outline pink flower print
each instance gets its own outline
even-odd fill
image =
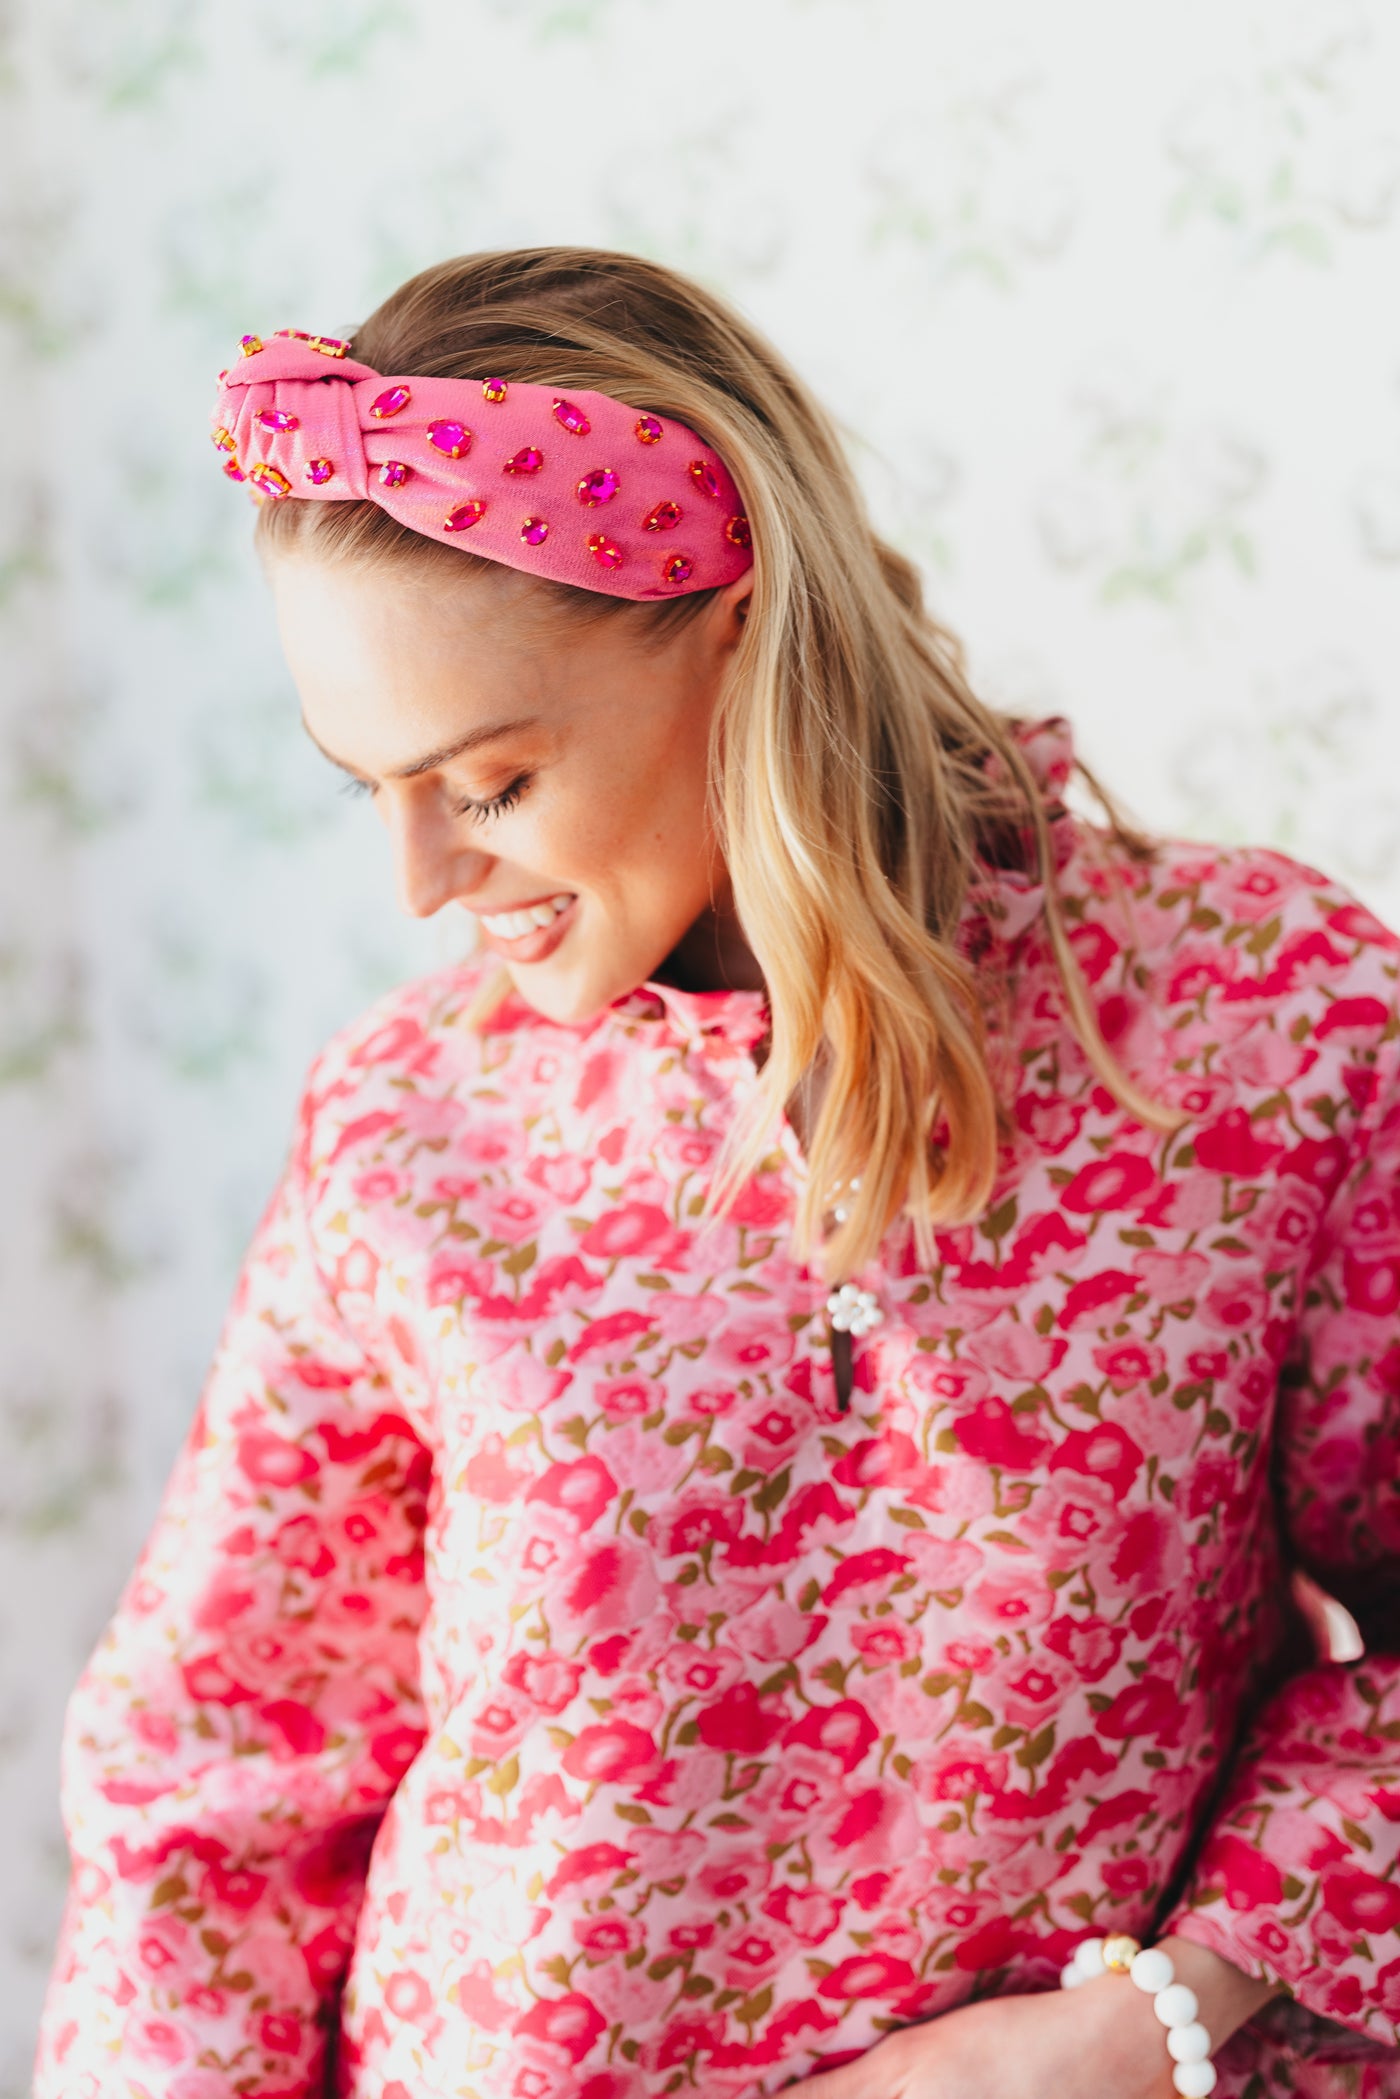
[[[1237,1279],[1225,1280],[1209,1289],[1199,1303],[1198,1314],[1203,1322],[1218,1331],[1227,1333],[1256,1332],[1270,1311],[1269,1295],[1262,1282],[1250,1275],[1242,1275]]]
[[[1151,1159],[1133,1153],[1119,1152],[1094,1161],[1081,1168],[1061,1194],[1061,1205],[1071,1212],[1093,1214],[1106,1211],[1133,1210],[1153,1191],[1157,1183],[1157,1175]]]
[[[570,1560],[551,1577],[550,1623],[576,1637],[624,1627],[629,1629],[647,1621],[658,1606],[662,1593],[651,1556],[626,1537],[606,1538],[590,1545],[581,1541]]]
[[[509,1413],[525,1415],[541,1413],[568,1389],[573,1380],[573,1372],[549,1367],[526,1350],[516,1349],[503,1361],[492,1366],[485,1376],[489,1379],[488,1390],[493,1401]]]
[[[1093,1361],[1117,1392],[1124,1392],[1137,1385],[1149,1382],[1160,1375],[1165,1365],[1165,1357],[1162,1350],[1154,1344],[1128,1340],[1093,1350]]]
[[[712,1293],[693,1294],[674,1289],[654,1292],[647,1312],[663,1343],[680,1345],[704,1339],[722,1325],[728,1315],[727,1300]]]
[[[756,1315],[751,1318],[732,1318],[724,1329],[712,1337],[707,1347],[705,1362],[709,1371],[741,1377],[781,1369],[790,1361],[796,1340],[786,1327],[779,1328],[770,1317]]]
[[[1134,1273],[1150,1296],[1165,1304],[1183,1303],[1194,1297],[1211,1272],[1211,1263],[1205,1255],[1190,1251],[1174,1252],[1145,1248],[1135,1255],[1133,1265]]]
[[[679,1692],[693,1696],[716,1695],[726,1690],[742,1676],[744,1664],[742,1656],[729,1648],[706,1649],[690,1643],[679,1643],[665,1651],[660,1664],[661,1673],[668,1685]]]
[[[628,1953],[645,1942],[641,1923],[618,1910],[611,1910],[594,1915],[575,1918],[571,1927],[573,1939],[583,1950],[590,1963]]]
[[[751,1925],[743,1927],[718,1950],[717,1959],[727,1987],[750,1991],[756,1988],[780,1966],[792,1946],[788,1934],[774,1929]]]
[[[1235,920],[1253,924],[1269,918],[1298,887],[1305,877],[1300,865],[1291,863],[1260,848],[1257,853],[1216,871],[1216,879],[1225,894],[1224,909],[1233,912]]]
[[[581,1533],[591,1527],[618,1493],[618,1483],[600,1458],[591,1455],[572,1461],[556,1462],[543,1473],[527,1491],[526,1500],[543,1502],[570,1515]]]
[[[790,1715],[781,1699],[772,1697],[761,1703],[757,1687],[749,1681],[740,1681],[701,1707],[695,1717],[699,1739],[713,1749],[747,1755],[762,1754],[788,1723]]]
[[[1188,1706],[1176,1685],[1149,1676],[1124,1688],[1096,1718],[1096,1730],[1100,1737],[1115,1740],[1146,1736],[1161,1744],[1176,1746],[1188,1712]]]
[[[581,1663],[547,1652],[534,1655],[519,1651],[508,1659],[502,1672],[503,1682],[521,1691],[537,1710],[551,1714],[562,1712],[575,1698],[584,1672]]]
[[[836,1965],[817,1985],[818,1994],[827,1999],[847,2000],[889,1996],[912,1987],[919,1979],[907,1960],[873,1949],[852,1956]]]
[[[518,1187],[488,1200],[487,1214],[493,1236],[518,1246],[536,1233],[542,1220],[549,1213],[546,1205],[534,1199],[525,1191]]]
[[[1006,1674],[997,1688],[999,1704],[1008,1724],[1034,1730],[1055,1713],[1076,1680],[1076,1674],[1069,1662],[1047,1655],[1033,1661],[1025,1660]]]
[[[916,1630],[895,1616],[886,1616],[862,1623],[853,1628],[851,1638],[866,1667],[873,1670],[890,1664],[910,1659],[921,1651]]]
[[[953,1433],[962,1449],[974,1458],[1018,1473],[1037,1469],[1051,1448],[1051,1439],[1035,1425],[1033,1417],[1013,1411],[1005,1399],[985,1398],[970,1412],[952,1424]]]
[[[1053,1611],[1053,1598],[1048,1591],[1038,1591],[1028,1587],[1023,1573],[982,1580],[967,1592],[966,1605],[969,1615],[979,1622],[1007,1630],[1020,1626],[1029,1627],[1043,1624]]]
[[[1110,1626],[1101,1619],[1063,1616],[1051,1620],[1041,1635],[1042,1647],[1066,1658],[1080,1679],[1088,1684],[1098,1682],[1116,1666],[1126,1637],[1121,1627]]]
[[[1092,1478],[1109,1486],[1116,1501],[1121,1501],[1134,1482],[1144,1462],[1144,1454],[1140,1446],[1113,1422],[1101,1422],[1090,1427],[1069,1432],[1052,1453],[1049,1462],[1052,1471],[1066,1470]]]
[[[604,1260],[647,1259],[653,1267],[682,1266],[691,1235],[676,1229],[663,1209],[652,1203],[632,1202],[599,1216],[580,1237],[579,1245],[582,1252]]]
[[[873,1743],[877,1741],[879,1732],[868,1710],[859,1701],[847,1698],[830,1705],[812,1705],[788,1731],[784,1743],[796,1744],[831,1755],[848,1775],[861,1763]]]
[[[534,1475],[527,1466],[516,1467],[511,1464],[504,1438],[499,1433],[493,1432],[483,1439],[481,1447],[468,1461],[462,1473],[462,1482],[471,1493],[490,1503],[508,1504],[518,1499]]]
[[[1070,1344],[1059,1336],[1045,1336],[1023,1321],[1004,1320],[971,1335],[966,1342],[967,1351],[980,1365],[1000,1378],[1014,1379],[1032,1383],[1043,1381],[1063,1360]]]
[[[291,1487],[313,1476],[320,1468],[320,1462],[314,1453],[268,1430],[248,1429],[238,1438],[237,1461],[240,1469],[252,1484],[278,1489]]]
[[[494,1272],[488,1263],[459,1250],[434,1255],[429,1265],[426,1286],[426,1301],[431,1308],[485,1295],[494,1287]]]
[[[694,1887],[710,1902],[720,1907],[755,1901],[771,1883],[773,1866],[765,1851],[756,1847],[726,1850],[704,1863],[694,1877]]]
[[[771,1663],[801,1654],[827,1622],[825,1616],[810,1616],[780,1597],[761,1594],[756,1602],[746,1604],[729,1619],[725,1634],[735,1648],[759,1662]]]
[[[534,1710],[527,1698],[504,1691],[493,1696],[472,1715],[469,1738],[471,1755],[496,1760],[509,1754],[522,1740],[534,1716]]]
[[[906,1571],[911,1563],[909,1555],[886,1546],[878,1546],[842,1559],[821,1593],[821,1600],[828,1606],[855,1590],[868,1589],[872,1594],[884,1591],[892,1579]]]
[[[353,1193],[360,1202],[371,1205],[380,1202],[391,1202],[400,1192],[405,1184],[403,1176],[388,1168],[374,1168],[356,1176],[350,1184]]]
[[[879,1779],[841,1796],[835,1819],[823,1817],[809,1838],[814,1857],[833,1864],[837,1873],[854,1867],[879,1865],[892,1858],[918,1856],[923,1835],[908,1785]]]
[[[1118,1270],[1107,1269],[1086,1277],[1068,1290],[1057,1322],[1064,1331],[1107,1327],[1119,1318],[1122,1304],[1138,1292],[1140,1285],[1137,1276]]]
[[[170,2021],[150,2016],[140,2016],[126,2024],[125,2042],[140,2061],[173,2065],[182,2061],[190,2053],[190,2044],[183,2032]]]
[[[1316,1062],[1316,1051],[1292,1040],[1276,1026],[1273,1016],[1253,1021],[1238,1038],[1225,1046],[1219,1060],[1219,1070],[1240,1085],[1264,1092],[1289,1087]]]
[[[737,1393],[729,1386],[709,1384],[701,1386],[680,1395],[681,1403],[688,1412],[702,1416],[717,1417],[730,1411],[736,1402]]]
[[[524,1176],[545,1191],[553,1203],[572,1207],[581,1202],[592,1182],[593,1168],[591,1160],[583,1155],[558,1154],[550,1156],[538,1155],[530,1159],[523,1168]]]
[[[583,1993],[573,1992],[557,1998],[538,2000],[514,2023],[514,2035],[533,2037],[561,2050],[574,2063],[580,2062],[589,2052],[605,2028],[605,2021],[594,2003]]]
[[[1029,1093],[1020,1094],[1015,1103],[1015,1118],[1020,1129],[1042,1152],[1055,1157],[1077,1139],[1085,1114],[1084,1106],[1065,1100],[1061,1095]]]
[[[584,1727],[564,1752],[561,1761],[565,1771],[590,1783],[613,1782],[646,1770],[656,1759],[656,1745],[650,1732],[624,1719],[609,1719],[596,1725]]]
[[[741,1507],[733,1496],[722,1494],[713,1489],[689,1489],[678,1499],[669,1517],[654,1522],[653,1533],[658,1550],[664,1555],[699,1553],[705,1546],[729,1541],[737,1535],[741,1520]]]
[[[658,1398],[657,1388],[640,1379],[602,1380],[592,1387],[592,1400],[606,1414],[615,1419],[622,1420],[641,1416],[652,1410]]]
[[[763,1913],[783,1925],[800,1944],[811,1947],[821,1944],[837,1928],[847,1898],[822,1889],[788,1883],[770,1890],[759,1905]]]
[[[332,1273],[335,1292],[340,1295],[358,1295],[372,1298],[375,1292],[380,1266],[379,1255],[365,1242],[357,1239],[335,1261]]]
[[[1237,1178],[1254,1179],[1266,1172],[1284,1149],[1284,1144],[1269,1125],[1253,1120],[1244,1107],[1233,1107],[1194,1130],[1193,1143],[1197,1165],[1210,1171]]]

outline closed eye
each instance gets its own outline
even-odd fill
[[[486,801],[481,801],[468,797],[456,804],[451,812],[456,816],[470,815],[474,822],[481,822],[500,814],[518,802],[531,783],[534,775],[526,773],[519,776],[500,794]],[[372,797],[378,790],[373,783],[351,776],[342,785],[339,792]]]

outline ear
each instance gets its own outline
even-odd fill
[[[718,628],[721,645],[727,648],[737,645],[752,602],[753,576],[750,570],[719,590],[710,610]]]

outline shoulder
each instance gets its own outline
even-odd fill
[[[308,1171],[333,1162],[406,1121],[427,1138],[440,1125],[442,1135],[461,1121],[467,1099],[486,1073],[530,1029],[531,1011],[508,986],[500,1001],[487,1003],[501,980],[499,963],[490,955],[472,957],[401,983],[376,997],[324,1040],[307,1065],[302,1088],[301,1119]]]

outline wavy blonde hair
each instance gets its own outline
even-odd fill
[[[770,1150],[774,1124],[820,1056],[829,1068],[825,1093],[806,1144],[810,1174],[792,1226],[795,1258],[819,1254],[829,1281],[870,1261],[896,1213],[912,1217],[920,1261],[935,1265],[934,1229],[980,1215],[992,1190],[1003,1118],[990,1049],[984,990],[954,941],[977,860],[1033,840],[1033,873],[1044,883],[1044,914],[1072,1022],[1092,1066],[1120,1103],[1147,1125],[1174,1130],[1183,1118],[1147,1097],[1110,1055],[1068,940],[1043,796],[1015,735],[1016,719],[982,703],[969,687],[962,644],[926,610],[916,567],[875,533],[834,422],[761,333],[708,289],[663,265],[625,252],[558,246],[467,254],[424,269],[388,296],[349,338],[350,354],[384,372],[505,379],[595,390],[686,423],[727,462],[745,501],[754,547],[752,603],[713,715],[707,789],[740,925],[766,982],[772,1036],[757,1091],[728,1132],[705,1204],[706,1220],[723,1214]],[[289,498],[261,504],[255,526],[260,552],[295,549],[319,559],[445,568],[456,580],[494,564],[401,526],[374,503]],[[646,633],[667,634],[697,615],[714,594],[703,590],[661,603],[625,600],[536,578],[533,586],[569,620],[629,619]],[[1082,766],[1117,841],[1136,859],[1152,850]],[[512,984],[504,967],[488,979],[467,1018],[481,1025]],[[859,1178],[839,1227],[824,1225],[833,1190]]]

